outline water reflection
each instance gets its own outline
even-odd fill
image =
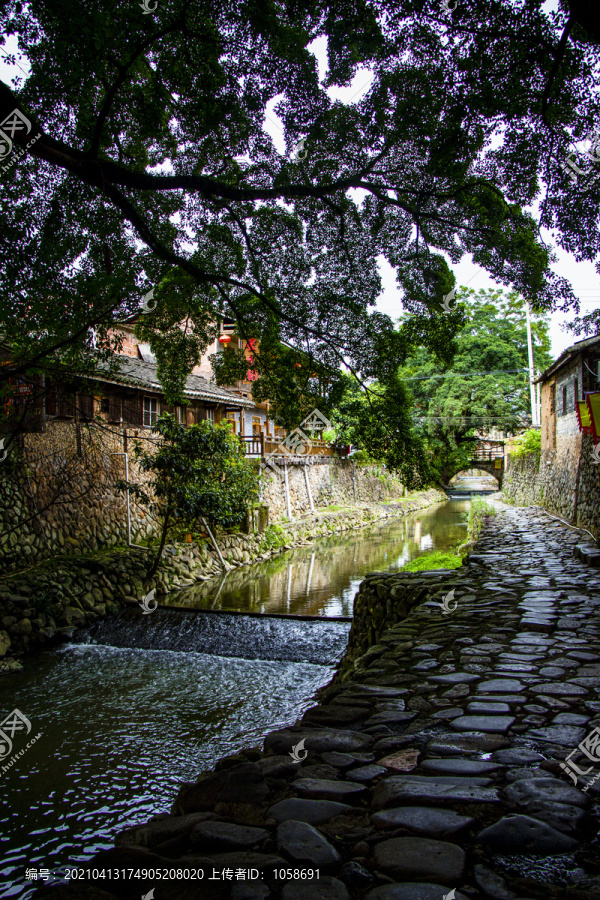
[[[168,605],[192,609],[235,611],[258,613],[327,616],[351,616],[354,596],[365,575],[373,571],[397,571],[407,562],[430,550],[451,550],[465,539],[468,501],[448,501],[367,531],[363,530],[320,540],[309,548],[299,548],[266,562],[235,570],[218,580],[213,579],[168,597]]]

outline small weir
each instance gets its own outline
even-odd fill
[[[344,622],[289,617],[253,616],[169,609],[158,609],[150,615],[144,615],[138,608],[124,611],[115,617],[95,623],[78,641],[124,648],[194,652],[235,658],[334,664],[340,659],[346,646],[350,623]]]

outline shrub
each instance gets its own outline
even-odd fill
[[[535,454],[539,457],[541,453],[541,431],[538,429],[529,429],[514,439],[512,444],[511,455],[515,458],[521,458],[528,455]]]

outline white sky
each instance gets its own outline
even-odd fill
[[[554,247],[558,260],[552,267],[556,273],[569,281],[581,303],[581,315],[600,308],[600,279],[593,262],[577,262],[572,255]],[[401,294],[395,282],[394,272],[386,261],[381,260],[381,272],[383,289],[376,308],[396,320],[402,311]],[[495,282],[483,268],[473,264],[470,256],[464,258],[459,264],[452,267],[458,286],[468,286],[476,290],[489,287],[500,288],[504,287]],[[552,344],[552,353],[556,357],[568,346],[578,339],[570,332],[563,331],[563,326],[575,317],[574,313],[553,312],[550,316],[550,333]],[[372,74],[364,68],[356,74],[351,84],[346,88],[331,88],[328,92],[331,97],[348,103],[359,99],[369,88]],[[271,108],[277,103],[277,98],[269,105],[264,128],[271,136],[277,149],[284,154],[286,148],[281,123]],[[321,80],[325,76],[327,69],[326,43],[323,37],[310,46],[317,59]],[[19,67],[8,66],[0,56],[0,79],[11,84],[15,75],[23,76],[28,64],[22,61]],[[6,41],[4,52],[16,52],[16,40],[12,37]],[[552,246],[551,237],[546,233],[545,240]]]

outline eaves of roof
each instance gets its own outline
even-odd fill
[[[118,373],[112,372],[107,377],[98,372],[94,376],[94,380],[117,385],[126,385],[162,395],[164,391],[156,375],[157,366],[131,357],[123,357],[119,361],[122,370]],[[232,391],[213,385],[201,376],[189,375],[186,379],[186,385],[183,392],[185,397],[245,408],[252,408],[256,405],[253,400],[244,399]]]
[[[564,350],[558,358],[536,379],[536,383],[540,383],[545,381],[572,358],[582,351],[597,345],[600,350],[600,335],[596,335],[578,342]]]

